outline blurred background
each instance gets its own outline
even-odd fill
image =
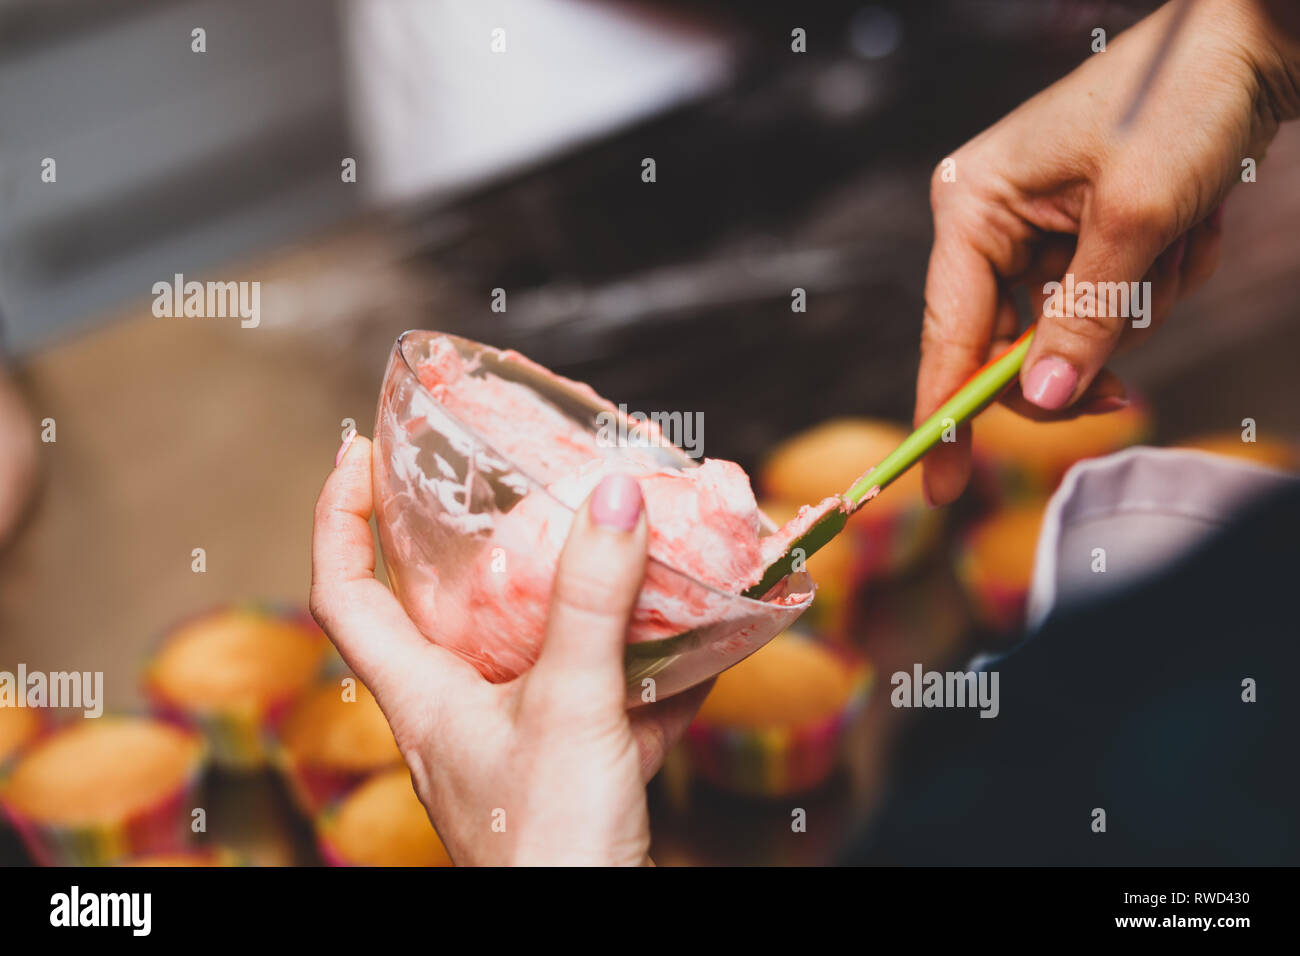
[[[631,408],[704,413],[706,454],[742,463],[775,513],[836,477],[778,469],[792,438],[852,449],[889,441],[910,418],[930,230],[928,180],[935,165],[964,141],[1090,55],[1094,27],[1116,34],[1158,4],[973,0],[904,3],[538,0],[1,0],[0,18],[0,668],[102,670],[110,710],[142,709],[139,670],[177,621],[232,602],[306,603],[312,506],[350,419],[368,435],[387,354],[402,329],[435,328],[519,351]],[[872,818],[908,715],[887,705],[888,673],[916,662],[941,668],[1012,640],[1028,572],[990,579],[1029,560],[1042,502],[1069,462],[1141,440],[1170,445],[1238,437],[1243,417],[1254,418],[1274,463],[1287,463],[1300,428],[1297,220],[1300,215],[1300,129],[1284,127],[1253,182],[1228,200],[1221,270],[1150,347],[1113,365],[1142,399],[1120,429],[1043,440],[994,422],[981,485],[936,518],[904,495],[823,569],[827,599],[802,631],[876,673],[874,689],[849,688],[829,706],[837,759],[811,775],[782,775],[801,758],[749,739],[790,729],[786,751],[809,746],[738,668],[725,732],[703,725],[651,787],[656,859],[661,863],[826,863]],[[319,863],[312,826],[274,772],[211,773],[207,840],[266,864]],[[261,323],[154,316],[152,285],[179,272],[188,280],[261,282]],[[791,789],[822,823],[805,835],[788,827]],[[0,862],[24,862],[22,846],[6,831]],[[806,312],[791,311],[792,289],[806,290]],[[655,160],[655,182],[642,181],[643,159]],[[808,430],[848,415],[840,430]]]

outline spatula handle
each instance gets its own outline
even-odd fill
[[[857,479],[843,497],[856,509],[876,491],[886,487],[918,461],[922,456],[939,442],[946,430],[966,423],[996,399],[999,393],[1017,377],[1034,334],[1034,326],[1030,326],[1006,351],[991,360],[971,377],[955,394],[908,436],[899,446],[877,465]]]

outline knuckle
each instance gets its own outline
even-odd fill
[[[963,352],[977,352],[986,347],[988,343],[981,340],[978,331],[951,318],[951,313],[946,313],[937,308],[927,299],[924,308],[921,335],[921,350],[923,358],[944,351],[959,350]]]
[[[1100,202],[1096,219],[1104,239],[1113,244],[1130,244],[1136,241],[1162,248],[1172,238],[1176,228],[1177,211],[1158,197],[1146,193]]]
[[[1109,345],[1122,333],[1126,317],[1108,315],[1083,315],[1063,316],[1052,318],[1051,323],[1071,338],[1092,346]]]

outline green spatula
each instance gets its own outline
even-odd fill
[[[970,420],[994,400],[1002,390],[1017,377],[1034,334],[1032,325],[1014,344],[979,370],[946,402],[906,438],[885,459],[859,477],[840,497],[844,506],[829,512],[792,543],[783,556],[767,567],[760,581],[743,593],[745,597],[761,599],[791,571],[799,559],[805,560],[822,547],[842,530],[851,514],[909,469],[940,441],[945,431]]]

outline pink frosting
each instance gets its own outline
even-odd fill
[[[837,497],[806,507],[774,535],[762,535],[763,523],[747,476],[736,463],[708,458],[697,467],[662,469],[614,455],[596,446],[591,433],[520,385],[492,375],[472,375],[450,342],[435,343],[430,358],[417,369],[421,382],[439,402],[546,489],[530,491],[497,518],[468,575],[455,575],[465,585],[429,595],[411,611],[425,632],[475,663],[487,678],[498,681],[511,679],[532,666],[541,650],[557,561],[569,532],[573,515],[604,476],[617,469],[637,475],[645,501],[651,559],[629,630],[629,642],[660,640],[719,621],[736,599],[717,594],[736,595],[758,581],[767,565],[786,552],[791,542],[827,512],[842,505]],[[805,595],[785,595],[781,603],[800,603]]]

